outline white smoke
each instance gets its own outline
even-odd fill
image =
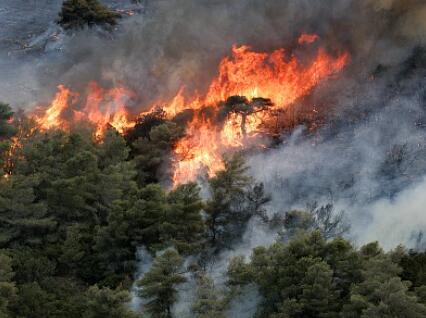
[[[250,157],[249,162],[253,176],[264,183],[267,191],[273,196],[269,212],[284,213],[293,208],[302,208],[309,202],[327,203],[331,201],[339,208],[343,207],[351,223],[356,242],[360,244],[378,239],[385,248],[391,248],[400,243],[413,246],[412,234],[426,229],[426,215],[422,211],[425,202],[426,148],[425,73],[407,72],[410,68],[425,69],[424,62],[407,62],[415,53],[415,49],[426,44],[426,5],[424,0],[332,0],[268,1],[246,0],[190,0],[146,1],[147,13],[122,20],[118,29],[112,36],[91,30],[68,34],[61,33],[52,27],[60,6],[58,1],[3,1],[0,10],[0,100],[27,109],[51,98],[57,84],[63,83],[79,89],[93,79],[108,86],[118,82],[128,85],[140,95],[142,105],[160,96],[166,98],[175,94],[181,85],[202,91],[216,72],[219,60],[228,53],[232,44],[249,44],[260,50],[269,50],[291,45],[301,32],[317,32],[326,46],[332,49],[343,48],[351,53],[352,63],[339,78],[325,83],[314,91],[309,102],[313,105],[323,105],[329,112],[325,126],[313,136],[301,126],[289,136],[282,136],[283,143],[276,148]],[[219,286],[225,281],[226,268],[230,257],[242,254],[248,257],[253,247],[271,244],[277,235],[253,219],[241,242],[231,251],[225,251],[208,272]],[[194,285],[189,283],[182,288],[175,310],[179,314],[189,310]],[[140,264],[136,278],[140,278],[149,268],[152,261],[147,250],[139,249]],[[232,303],[228,317],[243,317],[242,308],[247,308],[243,298]],[[16,49],[16,43],[7,40],[11,38],[32,46],[36,50]],[[141,303],[134,285],[132,307],[137,308]],[[26,10],[19,15],[19,20],[10,21],[22,7]],[[31,29],[26,40],[27,29],[22,29],[22,24]],[[29,16],[34,20],[34,25],[24,18]],[[105,1],[116,6],[119,1]],[[251,299],[258,299],[254,291]]]
[[[379,241],[382,247],[389,250],[401,244],[409,248],[415,248],[416,244],[415,235],[426,230],[426,178],[423,181],[416,185],[411,186],[399,193],[392,199],[382,199],[362,208],[367,211],[370,217],[369,222],[363,226],[357,226],[352,229],[357,238],[359,243],[364,244],[373,241]]]
[[[149,251],[144,247],[142,246],[137,248],[136,256],[137,264],[137,270],[134,276],[134,282],[131,288],[131,300],[129,305],[132,310],[136,311],[140,311],[144,303],[143,299],[139,297],[139,294],[141,287],[137,286],[137,281],[143,277],[145,273],[149,271],[151,267],[153,262],[153,258]]]

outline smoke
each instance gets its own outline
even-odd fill
[[[424,3],[420,1],[342,1],[328,0],[319,2],[311,0],[295,1],[266,1],[261,3],[251,0],[230,1],[218,0],[213,1],[171,0],[167,1],[146,1],[144,6],[145,14],[137,15],[122,20],[118,29],[113,35],[91,30],[70,34],[60,41],[59,47],[49,51],[50,46],[40,49],[48,51],[48,57],[35,57],[38,65],[27,65],[26,69],[37,75],[37,81],[23,81],[34,83],[32,93],[36,100],[43,100],[54,91],[59,82],[81,91],[89,81],[95,80],[106,86],[113,86],[120,83],[137,91],[141,99],[136,104],[137,111],[159,98],[164,99],[174,95],[182,85],[186,86],[188,93],[205,90],[215,72],[220,59],[228,53],[233,44],[248,44],[259,50],[270,50],[282,47],[292,48],[298,35],[302,32],[317,32],[325,45],[333,52],[343,49],[349,50],[353,59],[353,67],[367,71],[370,66],[380,63],[389,65],[402,62],[415,44],[423,43],[425,34]],[[5,88],[0,90],[2,97],[13,102],[16,93]],[[50,13],[53,7],[58,11],[58,5],[45,0]],[[22,70],[15,70],[16,76],[29,74]],[[118,6],[114,1],[105,1],[111,5]],[[48,17],[51,23],[54,19],[51,13]],[[46,25],[46,15],[40,16]],[[121,6],[130,6],[126,3]]]
[[[364,209],[368,211],[371,217],[369,224],[364,228],[356,228],[357,234],[360,238],[360,243],[367,243],[372,241],[379,240],[382,246],[388,250],[394,248],[400,244],[413,248],[420,242],[415,240],[419,237],[415,234],[421,234],[426,228],[426,217],[424,216],[426,199],[425,195],[426,187],[426,179],[420,183],[404,190],[392,199],[381,199],[370,205],[365,206]]]
[[[261,298],[256,287],[257,286],[249,285],[244,287],[240,294],[235,297],[231,302],[228,309],[225,313],[226,317],[230,317],[249,318],[254,317],[256,313],[257,307]]]
[[[397,81],[395,76],[388,77],[395,72],[390,70],[374,81],[356,85],[356,89],[336,101],[338,105],[342,105],[334,114],[326,126],[313,135],[301,128],[285,138],[283,144],[277,148],[251,157],[249,163],[254,176],[265,183],[266,190],[273,194],[272,209],[280,213],[296,208],[304,208],[307,203],[315,201],[322,203],[332,202],[337,206],[345,210],[353,229],[357,242],[366,242],[365,237],[374,238],[389,247],[396,242],[409,243],[413,231],[417,231],[425,224],[417,219],[408,218],[406,222],[400,223],[406,230],[387,232],[373,230],[382,227],[381,222],[386,225],[393,224],[387,218],[385,213],[378,214],[376,204],[384,199],[389,201],[389,205],[395,204],[394,212],[402,206],[392,199],[405,188],[422,182],[422,176],[426,174],[425,150],[426,151],[424,124],[425,110],[424,70],[408,80]],[[395,213],[389,212],[388,218],[397,220]],[[400,214],[403,218],[405,213],[401,208]],[[389,235],[393,236],[392,243],[388,240]],[[350,92],[351,85],[345,81]],[[387,86],[393,81],[393,86]],[[349,107],[344,106],[349,101]]]
[[[142,308],[144,304],[144,300],[139,297],[138,295],[140,291],[141,287],[137,286],[137,281],[143,277],[145,273],[149,271],[152,265],[153,261],[153,257],[150,253],[146,248],[147,247],[141,246],[143,247],[138,247],[136,254],[137,266],[137,270],[135,274],[134,281],[131,290],[131,300],[129,305],[132,310],[138,311]]]
[[[65,33],[54,25],[55,14],[59,9],[58,1],[37,1],[38,11],[24,0],[5,5],[6,11],[0,11],[0,24],[12,23],[2,17],[21,9],[33,10],[33,24],[24,19],[18,23],[31,28],[30,47],[25,49],[5,39],[25,36],[30,31],[15,27],[0,27],[0,72],[3,78],[0,82],[0,99],[14,106],[29,109],[50,99],[59,83],[70,86],[73,90],[82,91],[94,79],[106,88],[121,84],[139,93],[132,108],[138,113],[157,99],[165,100],[175,95],[182,85],[188,94],[205,91],[222,57],[228,55],[233,44],[249,44],[256,50],[271,50],[283,47],[291,54],[304,54],[296,49],[296,39],[301,32],[318,33],[322,44],[333,54],[342,50],[350,51],[351,63],[343,73],[317,87],[310,96],[295,105],[295,109],[318,109],[325,118],[323,127],[313,134],[303,124],[291,133],[281,136],[281,144],[276,148],[248,157],[252,175],[265,184],[266,189],[273,197],[268,211],[282,213],[294,208],[304,208],[308,202],[333,203],[344,210],[351,223],[355,241],[360,244],[377,239],[387,249],[401,243],[414,248],[413,235],[426,228],[426,218],[423,213],[426,169],[426,3],[422,0],[301,0],[297,1],[217,0],[170,0],[146,1],[143,5],[144,12],[121,20],[113,35],[96,29]],[[253,247],[272,243],[277,235],[253,219],[241,242],[221,255],[209,272],[219,286],[223,283],[229,258],[241,254],[248,256]],[[193,299],[191,281],[182,291],[175,310],[181,314]],[[235,299],[229,312],[231,318],[248,306]],[[105,1],[115,6],[138,7],[130,2]],[[257,293],[250,291],[252,299],[257,299]]]

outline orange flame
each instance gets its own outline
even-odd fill
[[[223,169],[224,166],[221,157],[221,138],[220,133],[215,125],[203,116],[199,117],[195,116],[188,126],[186,132],[186,136],[178,141],[174,151],[175,155],[180,160],[176,160],[174,167],[173,178],[174,184],[184,183],[189,181],[188,177],[190,176],[192,180],[204,170],[205,170],[210,177],[217,171]]]
[[[186,109],[193,110],[193,119],[187,124],[185,136],[178,141],[174,148],[173,183],[177,184],[194,180],[203,171],[212,176],[223,167],[222,156],[225,151],[244,148],[248,141],[256,137],[260,127],[273,116],[269,110],[277,111],[284,110],[298,99],[306,95],[319,83],[328,77],[342,70],[349,60],[349,54],[343,53],[334,57],[321,48],[317,49],[316,56],[308,63],[301,63],[296,56],[288,55],[284,49],[278,49],[270,53],[253,51],[249,46],[232,46],[232,53],[230,57],[225,57],[219,64],[218,74],[211,82],[205,95],[195,94],[187,97],[183,85],[171,101],[158,100],[158,104],[166,105],[162,109],[170,120]],[[104,89],[94,82],[88,85],[88,92],[80,110],[73,110],[73,121],[86,121],[95,126],[95,135],[100,138],[109,124],[122,133],[134,126],[135,122],[130,120],[126,110],[126,103],[135,94],[122,87]],[[67,100],[78,95],[61,85],[52,103],[43,116],[36,119],[42,129],[61,127],[67,128],[70,123],[64,119],[64,114],[69,106]],[[245,96],[248,100],[259,97],[269,98],[272,102],[267,109],[245,113],[231,112],[225,115],[225,120],[216,120],[219,114],[223,114],[224,110],[219,103],[234,95]],[[300,45],[313,43],[320,38],[314,34],[303,34],[297,39]],[[213,115],[207,117],[202,110],[206,106],[213,108]],[[154,111],[155,107],[151,107],[149,111],[140,115]]]
[[[298,44],[302,45],[305,44],[310,44],[314,42],[319,39],[319,36],[315,34],[311,34],[303,33],[303,35],[302,33],[298,39]]]
[[[200,97],[186,104],[181,89],[173,102],[173,115],[187,108],[199,109],[201,105],[216,105],[230,96],[237,95],[245,96],[249,98],[262,97],[270,98],[274,104],[273,109],[284,109],[301,97],[305,95],[323,79],[340,71],[346,64],[349,58],[346,52],[335,58],[327,54],[323,49],[319,49],[313,62],[306,66],[301,66],[295,56],[286,61],[283,48],[269,53],[252,52],[248,46],[234,47],[232,49],[232,57],[223,59],[219,67],[219,75],[213,80],[205,97],[199,103]],[[221,159],[223,153],[229,149],[243,147],[246,139],[242,131],[242,118],[236,114],[229,114],[220,132],[210,122],[203,119],[195,119],[188,125],[185,137],[177,144],[175,149],[174,184],[191,181],[195,179],[202,169],[207,169],[209,176],[213,175],[223,167]],[[262,113],[249,115],[245,124],[247,134],[253,134],[269,115],[267,111]],[[313,40],[312,36],[302,40],[304,41]],[[170,107],[165,107],[166,112],[170,113]],[[178,106],[176,100],[180,101]]]
[[[16,134],[10,138],[9,146],[7,150],[4,154],[4,161],[3,166],[4,178],[9,179],[14,172],[15,167],[17,161],[22,159],[23,155],[21,152],[23,148],[23,142],[27,139],[34,135],[35,131],[36,131],[35,127],[26,125],[21,118],[17,118],[12,116],[8,121],[11,125],[13,123],[17,129]]]
[[[128,120],[125,105],[129,97],[133,95],[130,91],[122,87],[113,88],[109,90],[105,90],[99,86],[96,82],[91,82],[89,85],[89,91],[86,99],[86,103],[82,111],[77,113],[76,119],[81,120],[85,118],[90,122],[96,126],[95,136],[101,138],[108,124],[115,128],[118,132],[123,133],[127,129],[133,127],[134,123]]]
[[[55,128],[63,127],[67,123],[60,117],[63,113],[68,107],[68,102],[69,98],[73,95],[71,91],[63,85],[58,85],[58,91],[55,96],[49,108],[48,107],[43,116],[39,117],[35,117],[37,123],[39,124],[40,128],[45,130]]]
[[[122,87],[118,87],[107,90],[103,89],[95,82],[91,82],[88,86],[88,93],[84,102],[84,107],[80,110],[76,109],[72,109],[72,118],[66,119],[67,115],[66,112],[70,110],[72,104],[75,104],[80,96],[63,85],[58,85],[58,90],[50,106],[46,110],[43,116],[35,116],[36,121],[41,129],[44,130],[55,128],[69,129],[70,123],[84,121],[92,124],[95,128],[95,136],[100,139],[108,125],[113,127],[119,132],[123,134],[125,130],[134,126],[134,122],[130,121],[126,110],[126,103],[133,93]],[[75,100],[70,102],[72,96]]]
[[[287,62],[284,56],[285,52],[284,49],[275,50],[270,54],[266,53],[252,52],[248,46],[235,47],[235,45],[232,50],[233,53],[232,58],[226,58],[221,62],[219,70],[219,76],[211,83],[206,99],[207,104],[215,103],[233,95],[241,95],[249,98],[260,97],[267,97],[280,107],[285,107],[292,103],[298,98],[304,95],[316,85],[319,81],[328,76],[341,70],[346,63],[348,58],[347,54],[343,54],[336,59],[328,55],[324,50],[320,49],[314,61],[307,67],[303,68],[298,62],[297,58],[293,56]]]

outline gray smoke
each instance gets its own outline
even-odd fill
[[[129,305],[132,310],[136,311],[140,311],[144,304],[144,300],[138,296],[141,289],[142,288],[137,285],[137,281],[143,277],[145,273],[149,271],[152,265],[153,261],[153,257],[150,253],[146,248],[147,247],[141,246],[143,247],[138,247],[136,254],[137,265],[137,269],[134,278],[134,282],[131,289],[131,301]]]
[[[378,200],[371,204],[363,207],[370,214],[370,222],[364,228],[360,227],[353,229],[359,238],[359,243],[367,243],[375,240],[379,240],[383,247],[388,250],[394,248],[400,244],[414,248],[424,246],[424,242],[420,241],[422,234],[426,228],[425,205],[426,195],[425,197],[426,185],[425,180],[415,185],[408,187],[392,199],[385,198]]]
[[[82,92],[89,81],[95,80],[105,87],[123,84],[139,94],[132,106],[137,113],[160,97],[164,99],[174,96],[181,86],[185,85],[188,92],[206,90],[221,58],[229,53],[232,44],[249,44],[256,50],[269,50],[285,47],[288,53],[305,58],[307,53],[297,48],[295,40],[301,32],[316,32],[331,55],[345,49],[351,54],[351,62],[341,74],[321,84],[305,99],[297,102],[294,108],[309,111],[318,110],[324,119],[321,129],[312,132],[303,123],[291,132],[282,135],[279,145],[265,152],[251,154],[248,159],[252,175],[262,182],[273,197],[268,212],[284,213],[295,208],[303,208],[310,202],[328,203],[333,202],[337,209],[344,209],[352,227],[352,238],[359,244],[378,239],[387,250],[400,243],[415,247],[417,234],[426,229],[426,217],[423,212],[426,168],[426,5],[423,0],[267,0],[168,0],[146,1],[139,5],[126,1],[104,1],[116,8],[136,9],[143,13],[122,19],[117,29],[111,34],[99,29],[65,33],[53,23],[61,3],[57,1],[0,0],[0,99],[14,106],[27,109],[49,101],[60,82]],[[219,286],[223,283],[229,258],[240,253],[248,257],[253,246],[272,244],[277,234],[253,219],[241,242],[231,251],[224,252],[210,269],[209,274]],[[191,282],[182,288],[175,310],[179,315],[188,310],[193,296]],[[237,299],[230,306],[228,317],[243,317],[242,308],[252,308]],[[259,298],[252,288],[245,295],[254,301]]]
[[[332,202],[337,206],[344,209],[351,222],[357,241],[366,242],[365,237],[379,241],[389,248],[389,235],[393,235],[392,243],[409,243],[410,232],[418,229],[425,224],[417,218],[411,218],[409,206],[399,212],[401,218],[406,218],[405,222],[399,223],[405,230],[385,233],[374,229],[382,227],[379,223],[390,224],[394,221],[385,220],[386,214],[382,212],[378,218],[376,202],[382,202],[384,197],[392,205],[396,196],[396,205],[400,207],[398,193],[405,188],[421,183],[426,172],[425,152],[426,148],[423,121],[425,114],[425,102],[422,90],[418,90],[415,94],[406,96],[404,92],[387,99],[379,98],[379,105],[375,105],[377,100],[376,91],[381,92],[377,85],[368,82],[365,86],[366,91],[359,105],[359,112],[364,111],[362,104],[370,105],[370,113],[358,123],[351,125],[350,113],[337,114],[345,124],[341,127],[326,127],[318,134],[310,136],[300,130],[296,131],[283,145],[266,153],[258,154],[250,158],[250,165],[254,176],[265,183],[267,189],[273,196],[273,210],[283,213],[294,208],[303,208],[307,203],[315,201],[322,203]],[[413,78],[411,85],[420,85],[425,79]],[[389,212],[389,218],[395,218],[395,213]]]
[[[53,50],[41,45],[37,53],[43,52],[48,54],[16,53],[13,49],[8,50],[9,58],[4,64],[22,66],[8,71],[9,80],[24,78],[23,83],[32,83],[32,100],[42,101],[51,96],[58,83],[66,84],[79,91],[83,90],[88,81],[96,80],[106,87],[122,83],[138,92],[140,99],[135,105],[137,111],[160,97],[166,98],[175,95],[180,86],[185,85],[189,92],[193,90],[204,91],[216,71],[219,60],[230,52],[231,44],[248,44],[257,50],[269,50],[281,47],[294,48],[295,40],[301,32],[314,32],[319,34],[323,44],[333,53],[343,48],[350,51],[353,62],[351,68],[357,70],[356,75],[364,74],[379,64],[392,65],[402,63],[414,46],[425,42],[424,21],[421,14],[424,8],[422,1],[382,1],[380,6],[376,1],[331,0],[321,1],[308,0],[298,1],[268,1],[242,0],[236,1],[214,0],[161,0],[143,2],[144,13],[123,19],[113,35],[97,30],[89,30],[66,35]],[[39,1],[32,3],[20,0],[13,5],[6,4],[6,14],[24,16],[19,10],[23,7],[33,11],[30,21],[26,21],[28,30],[32,20],[36,21],[33,33],[40,35],[54,20],[59,6],[57,1]],[[0,89],[3,99],[13,102],[17,91],[10,91],[10,86]],[[7,38],[13,38],[30,32],[9,26]],[[105,1],[109,5],[125,7],[131,6],[130,1]],[[15,60],[23,54],[27,60],[30,54],[34,59],[22,67],[23,59]],[[36,77],[37,81],[26,80],[28,74]],[[397,2],[410,3],[404,6],[396,6]],[[19,99],[19,106],[27,107]],[[294,49],[293,54],[301,53]],[[4,21],[8,26],[12,22]]]

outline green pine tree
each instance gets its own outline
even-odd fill
[[[13,280],[14,274],[12,268],[12,262],[11,258],[4,253],[0,251],[0,318],[5,318],[12,317],[9,306],[11,302],[16,300],[17,289]]]
[[[263,184],[255,184],[252,178],[247,175],[248,168],[245,163],[243,158],[239,153],[232,156],[225,156],[224,161],[225,165],[225,169],[217,173],[215,177],[211,178],[209,182],[211,197],[206,204],[205,211],[207,215],[206,224],[208,230],[207,234],[211,244],[217,248],[229,246],[235,239],[240,237],[244,231],[248,222],[253,216],[257,215],[263,218],[265,217],[263,207],[270,199],[264,193]]]
[[[221,291],[215,288],[213,281],[207,276],[202,274],[197,278],[197,284],[196,299],[192,307],[192,310],[196,318],[208,318],[212,317],[221,318],[225,318],[226,299]]]
[[[408,288],[411,283],[404,281],[398,276],[401,272],[401,268],[392,259],[392,255],[384,253],[379,247],[377,243],[371,243],[361,248],[361,254],[364,258],[363,271],[363,278],[362,282],[353,285],[349,304],[345,305],[342,314],[343,317],[363,317],[367,318],[378,317],[388,318],[395,317],[405,317],[409,318],[424,317],[426,314],[426,307],[420,303],[415,295],[408,292]]]
[[[102,25],[115,25],[120,15],[117,13],[112,11],[102,4],[97,0],[67,0],[63,3],[59,18],[58,23],[67,29],[77,28],[81,28],[85,26]]]
[[[186,280],[182,273],[182,268],[183,260],[179,254],[173,249],[168,249],[162,254],[156,257],[151,269],[138,282],[138,284],[141,288],[140,295],[148,300],[146,307],[146,311],[154,317],[165,318],[170,318],[172,306],[176,300],[177,291],[176,288],[179,284],[184,283]]]
[[[126,291],[112,290],[108,288],[100,288],[96,285],[91,287],[87,290],[86,295],[87,299],[85,309],[82,316],[84,318],[103,318],[107,317],[112,318],[135,318],[138,316],[129,309],[128,310],[127,304],[130,300],[129,293]]]

